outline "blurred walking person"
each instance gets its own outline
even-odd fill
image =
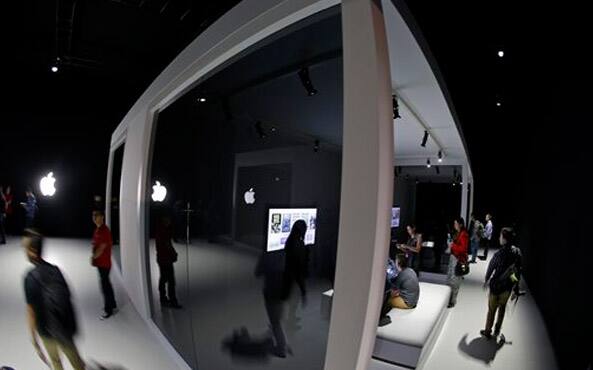
[[[24,282],[24,287],[27,306],[27,316],[32,342],[38,355],[44,363],[54,370],[64,370],[60,358],[60,351],[64,354],[74,369],[79,370],[85,369],[85,365],[74,342],[74,337],[77,332],[77,324],[68,286],[59,268],[46,262],[42,257],[43,247],[43,237],[38,232],[27,228],[21,241],[28,259],[35,267],[27,273]],[[47,358],[40,345],[38,338],[40,338],[46,350]]]
[[[474,216],[476,215],[472,213],[470,223],[471,229],[470,227],[469,233],[471,240],[470,245],[471,249],[471,253],[472,259],[471,257],[470,263],[476,263],[477,255],[482,238],[484,230],[482,223]]]
[[[93,221],[96,226],[93,236],[92,245],[91,265],[97,268],[99,276],[101,288],[104,299],[104,312],[101,316],[102,320],[109,318],[116,312],[117,306],[112,285],[109,276],[112,265],[111,260],[112,246],[113,244],[110,230],[105,223],[105,217],[103,211],[96,210],[92,212]]]

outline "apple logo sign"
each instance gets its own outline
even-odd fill
[[[249,190],[244,193],[244,200],[246,204],[254,204],[255,202],[255,192],[253,188],[250,188]]]
[[[50,197],[54,195],[56,191],[55,184],[56,179],[53,176],[53,172],[49,172],[46,176],[41,179],[40,183],[40,187],[42,195],[46,196],[50,196]]]
[[[167,191],[166,187],[162,185],[159,181],[155,181],[155,185],[152,186],[153,190],[153,192],[151,196],[153,201],[157,202],[161,202],[165,199],[167,192]]]

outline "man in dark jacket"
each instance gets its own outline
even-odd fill
[[[63,353],[68,359],[75,370],[83,370],[85,365],[79,354],[73,338],[76,333],[77,326],[74,313],[70,299],[70,293],[64,278],[59,269],[42,259],[43,237],[32,229],[26,229],[22,242],[28,259],[35,267],[27,273],[24,283],[27,306],[27,314],[29,327],[33,344],[38,355],[45,364],[56,370],[63,370],[59,352]],[[42,340],[48,356],[49,362],[39,345],[38,336]]]
[[[161,305],[177,309],[182,308],[177,299],[175,287],[175,273],[173,264],[177,261],[177,254],[172,244],[171,240],[173,236],[172,224],[171,219],[167,216],[162,216],[157,226],[156,235],[156,241],[157,261],[160,273],[159,286],[160,301]]]
[[[521,277],[522,259],[521,253],[519,249],[513,245],[514,241],[514,231],[510,228],[502,228],[500,235],[500,244],[504,247],[496,253],[489,264],[484,285],[489,284],[490,290],[486,326],[485,330],[481,330],[480,333],[487,338],[491,338],[491,331],[493,326],[496,313],[498,311],[497,321],[495,326],[494,335],[498,336],[500,333],[505,313],[506,305],[513,289],[519,295],[519,281]]]

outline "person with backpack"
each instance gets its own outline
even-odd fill
[[[32,342],[38,355],[44,363],[54,370],[64,370],[60,358],[60,351],[66,356],[75,370],[82,370],[86,368],[73,339],[77,332],[77,324],[68,286],[59,268],[46,262],[42,257],[43,247],[43,236],[33,229],[26,229],[22,241],[27,258],[35,267],[27,273],[24,282],[24,287],[27,306],[27,316]],[[40,346],[38,338],[40,338],[47,353],[47,358]]]
[[[489,339],[492,337],[492,329],[496,313],[499,312],[494,330],[494,336],[497,337],[500,333],[505,313],[506,305],[513,290],[517,296],[521,294],[519,291],[519,281],[521,277],[522,263],[522,258],[520,249],[514,246],[515,235],[511,228],[506,227],[501,230],[499,241],[502,247],[494,256],[490,262],[487,271],[484,286],[485,287],[489,284],[490,289],[488,305],[488,311],[486,325],[485,329],[480,331],[480,334]]]

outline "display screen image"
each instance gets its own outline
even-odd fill
[[[315,244],[315,238],[317,215],[317,208],[270,208],[268,217],[267,238],[267,251],[270,252],[284,249],[286,241],[295,222],[299,220],[304,220],[307,224],[307,230],[304,241],[305,245]]]
[[[399,227],[400,221],[400,207],[393,207],[391,213],[391,226],[392,228],[397,227]]]

